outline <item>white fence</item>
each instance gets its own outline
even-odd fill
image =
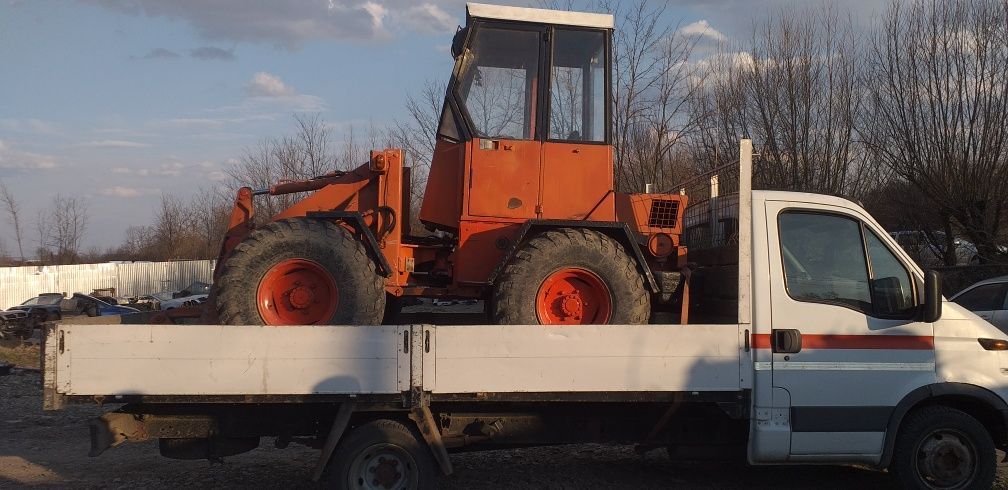
[[[117,296],[124,297],[141,295],[164,291],[175,291],[187,286],[194,281],[211,282],[215,260],[192,261],[112,263],[51,266],[0,267],[0,309],[9,308],[41,293],[54,292],[71,294],[75,292],[90,293],[95,289],[115,287]]]

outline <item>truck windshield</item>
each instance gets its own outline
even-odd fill
[[[464,104],[478,136],[488,138],[519,139],[531,139],[535,134],[536,90],[538,79],[540,36],[538,31],[517,30],[481,27],[476,30],[475,37],[466,53],[460,78],[459,98]]]

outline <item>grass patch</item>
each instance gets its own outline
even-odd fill
[[[6,362],[11,363],[19,367],[40,368],[39,347],[37,346],[21,345],[4,343],[0,345],[0,362]]]

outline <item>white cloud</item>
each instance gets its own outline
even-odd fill
[[[23,119],[5,118],[0,120],[0,129],[15,132],[43,134],[49,134],[54,132],[53,127],[48,123],[35,118]]]
[[[103,189],[97,193],[112,198],[138,198],[142,196],[151,196],[161,194],[160,190],[154,189],[147,189],[129,188],[121,186],[115,186]]]
[[[276,75],[266,72],[258,72],[253,77],[245,86],[247,92],[250,96],[257,97],[274,97],[291,96],[296,94],[295,90],[287,85]]]
[[[52,156],[18,150],[0,139],[0,169],[6,169],[14,171],[19,170],[38,170],[51,169],[57,167],[57,160]]]
[[[297,0],[275,1],[221,0],[210,1],[202,0],[84,0],[132,16],[160,17],[186,22],[201,38],[217,41],[272,43],[290,49],[296,49],[307,41],[332,39],[345,40],[368,40],[383,37],[382,20],[388,12],[388,0],[375,0],[364,3],[344,0]],[[396,8],[402,7],[403,0],[398,0]]]
[[[380,4],[370,1],[361,4],[361,8],[365,10],[371,17],[373,29],[378,30],[382,28],[384,18],[388,15],[388,10]],[[330,3],[331,8],[334,4]]]
[[[249,97],[240,105],[220,108],[215,111],[229,113],[239,113],[229,119],[239,118],[244,120],[257,119],[272,119],[276,117],[272,114],[277,111],[288,112],[314,112],[324,110],[326,106],[324,99],[312,95],[300,94],[292,87],[286,84],[279,76],[264,71],[256,73],[245,86],[246,93]],[[208,122],[216,119],[205,118]]]
[[[684,26],[680,29],[680,33],[686,36],[692,36],[705,37],[717,42],[725,41],[727,38],[723,33],[713,28],[707,20],[700,20]]]
[[[408,26],[414,30],[430,34],[439,34],[452,33],[460,21],[446,12],[439,6],[431,3],[424,3],[422,4],[413,6],[403,10],[399,18]]]
[[[94,140],[82,144],[82,146],[98,148],[137,148],[148,147],[148,144],[133,141],[123,140]]]

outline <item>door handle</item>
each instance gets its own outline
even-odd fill
[[[796,329],[773,329],[771,334],[772,346],[772,351],[775,353],[791,354],[800,352],[802,348],[802,340],[800,331]]]

